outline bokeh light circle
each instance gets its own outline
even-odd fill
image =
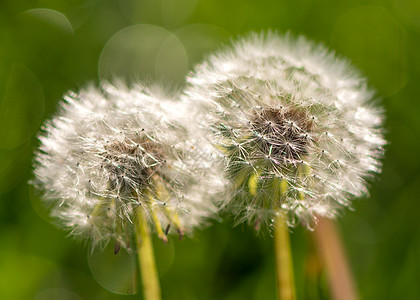
[[[110,38],[103,49],[99,59],[98,70],[100,80],[107,80],[123,79],[131,81],[136,80],[166,81],[170,83],[179,82],[187,71],[188,65],[188,58],[182,43],[170,32],[160,27],[152,25],[143,24],[139,25],[134,25],[123,29]]]

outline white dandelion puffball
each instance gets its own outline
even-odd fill
[[[104,85],[101,89],[89,88],[76,94],[71,92],[66,95],[59,114],[45,125],[39,137],[41,144],[35,158],[35,174],[34,185],[45,192],[44,197],[52,206],[52,213],[63,227],[69,230],[71,234],[91,241],[93,247],[106,245],[110,240],[114,240],[118,252],[119,247],[130,248],[136,213],[136,209],[141,209],[161,239],[165,241],[168,231],[174,231],[182,234],[203,223],[204,219],[214,213],[217,207],[208,198],[223,185],[209,149],[193,147],[198,141],[182,123],[178,115],[185,115],[185,108],[180,102],[170,99],[160,88],[148,89],[137,86],[131,89],[121,86]],[[208,190],[207,185],[212,185],[213,190]]]
[[[293,226],[296,218],[309,228],[314,226],[318,216],[335,217],[341,207],[349,207],[350,199],[368,194],[365,179],[381,171],[381,160],[385,143],[382,130],[383,112],[373,99],[374,92],[368,88],[366,80],[344,60],[338,58],[321,45],[317,45],[302,37],[280,36],[275,33],[253,34],[212,55],[189,76],[185,96],[199,108],[202,128],[210,128],[213,134],[212,145],[226,157],[226,176],[230,182],[232,194],[220,203],[241,221],[253,222],[258,229],[261,224],[270,225],[278,211],[287,213],[289,226]]]

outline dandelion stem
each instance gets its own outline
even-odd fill
[[[144,300],[161,300],[161,295],[160,286],[154,257],[152,241],[148,224],[141,206],[137,209],[136,232],[136,239],[138,255],[139,264],[143,287]]]
[[[275,253],[277,278],[277,282],[278,300],[292,300],[296,299],[295,294],[294,280],[293,267],[290,243],[289,234],[286,218],[284,211],[280,210],[276,218],[276,226],[274,232],[274,241]]]
[[[321,218],[315,231],[315,236],[318,246],[321,258],[326,267],[332,298],[336,300],[355,300],[359,299],[358,295],[356,291],[350,270],[338,231],[334,221],[329,220],[325,218]]]

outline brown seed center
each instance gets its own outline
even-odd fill
[[[161,155],[159,155],[155,145],[150,141],[139,137],[137,140],[121,141],[110,143],[105,147],[105,151],[101,154],[104,160],[104,169],[106,170],[109,177],[111,186],[122,191],[129,189],[130,191],[137,190],[141,190],[146,184],[162,163]]]
[[[313,120],[303,111],[296,108],[286,108],[282,107],[274,108],[271,107],[267,108],[259,108],[254,110],[250,125],[251,129],[255,136],[255,140],[258,147],[263,153],[281,161],[288,160],[300,160],[303,155],[307,154],[307,147],[310,139],[309,135],[313,127]]]

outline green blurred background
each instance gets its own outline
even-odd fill
[[[163,81],[169,86],[182,87],[185,74],[208,53],[236,36],[252,31],[271,29],[305,35],[328,46],[349,59],[369,78],[371,86],[376,88],[387,111],[386,136],[389,141],[382,176],[371,184],[371,198],[356,200],[353,205],[354,211],[347,211],[338,222],[362,299],[420,299],[420,241],[419,226],[420,204],[420,146],[420,0],[335,1],[241,0],[44,0],[32,1],[0,0],[0,299],[139,299],[143,295],[123,296],[111,293],[101,286],[120,291],[127,274],[112,267],[129,268],[131,263],[119,263],[125,256],[107,258],[95,253],[89,256],[85,245],[66,237],[66,233],[50,224],[46,211],[27,183],[32,175],[32,153],[37,145],[35,135],[43,122],[53,114],[62,95],[69,89],[76,90],[90,83],[97,84],[102,79],[144,80],[148,82]],[[222,223],[215,221],[211,227],[197,232],[193,238],[179,241],[174,237],[166,247],[160,240],[154,240],[164,299],[275,299],[274,264],[270,234],[258,235],[246,225],[232,228],[233,220]],[[312,235],[302,228],[295,228],[292,235],[298,299],[329,299],[324,273],[318,281],[309,276]]]

